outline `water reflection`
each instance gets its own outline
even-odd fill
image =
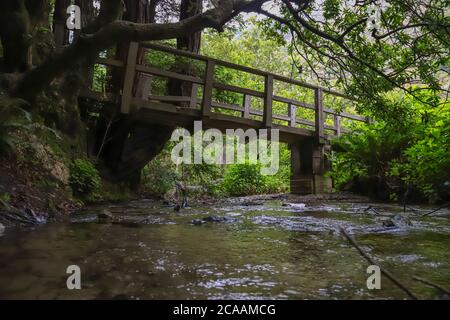
[[[363,211],[369,205],[345,203],[320,205],[311,207],[285,206],[276,201],[251,205],[232,204],[210,208],[196,207],[177,213],[152,201],[138,201],[106,207],[121,223],[97,223],[97,213],[106,208],[96,208],[81,212],[64,223],[55,223],[37,227],[32,233],[25,230],[9,232],[0,239],[0,298],[82,299],[222,299],[373,299],[405,298],[404,294],[386,279],[382,279],[382,290],[370,291],[366,288],[367,263],[337,232],[341,226],[354,235],[360,245],[393,273],[416,294],[423,298],[434,298],[437,291],[413,280],[412,275],[418,275],[444,286],[450,287],[450,224],[444,213],[439,217],[419,218],[410,213],[407,223],[386,227],[381,220],[398,213],[398,208],[389,205],[379,206],[382,217]],[[66,267],[72,264],[80,265],[82,272],[82,290],[70,291],[66,289]],[[197,226],[193,220],[207,221]]]

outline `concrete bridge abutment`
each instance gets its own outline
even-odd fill
[[[313,141],[303,141],[299,143],[290,144],[291,154],[291,176],[290,185],[291,193],[301,195],[330,193],[332,190],[332,179],[325,174],[331,169],[331,165],[329,161],[326,157],[327,145],[323,144],[318,144]]]

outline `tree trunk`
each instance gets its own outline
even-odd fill
[[[199,53],[201,42],[201,32],[196,32],[183,37],[177,38],[177,49],[182,50]],[[202,12],[203,6],[203,0],[182,0],[180,7],[180,21],[196,15]],[[189,96],[191,93],[192,87],[191,83],[173,79],[170,79],[168,86],[169,94],[176,96]],[[192,75],[193,71],[191,69],[189,65],[180,67],[182,68],[173,71],[180,73]]]
[[[104,168],[103,173],[105,177],[114,180],[129,181],[132,187],[136,188],[140,180],[139,178],[142,168],[161,151],[171,135],[173,128],[164,126],[154,126],[150,127],[130,123],[128,116],[118,115],[118,111],[112,113],[108,110],[103,111],[98,133],[99,142],[104,140],[107,124],[113,118],[115,119],[110,127],[108,141],[104,146],[101,156]],[[149,2],[145,0],[124,0],[126,10],[122,19],[139,23],[150,23],[155,21],[156,5],[160,0],[153,0]],[[134,81],[133,94],[143,99],[149,94],[148,89],[151,78],[137,74]],[[116,92],[120,92],[123,86],[123,70],[117,70],[112,73],[112,80],[109,86]],[[129,48],[129,43],[121,43],[117,46],[116,53],[116,59],[126,62]],[[140,48],[138,54],[138,63],[142,63],[144,59],[144,49]]]
[[[81,27],[82,29],[86,27],[92,23],[94,21],[96,13],[96,10],[93,4],[93,0],[75,0],[75,4],[79,6],[81,10]]]
[[[201,32],[196,32],[184,37],[177,38],[177,49],[184,50],[196,53],[198,53],[200,49],[201,41]],[[203,9],[203,0],[182,0],[180,7],[180,21],[196,15],[201,13]]]
[[[75,39],[79,36],[83,29],[90,25],[94,21],[96,13],[96,9],[95,9],[93,4],[93,0],[75,0],[75,4],[79,6],[81,11],[81,30],[77,30],[74,35]],[[94,72],[91,61],[87,61],[81,69],[81,75],[83,80],[83,84],[88,87],[92,84]]]
[[[30,48],[31,44],[30,25],[30,17],[24,0],[2,0],[0,3],[0,35],[3,47],[4,65],[4,71],[8,73],[19,72],[24,72],[28,70],[30,66]]]
[[[53,18],[53,30],[56,48],[60,48],[68,43],[68,35],[69,33],[67,27],[66,28],[67,15],[66,11],[72,0],[56,0],[55,3]]]

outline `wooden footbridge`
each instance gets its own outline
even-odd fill
[[[222,130],[229,129],[270,128],[279,130],[280,141],[289,143],[291,150],[291,192],[304,194],[326,192],[331,189],[331,181],[323,176],[329,167],[325,154],[332,138],[349,131],[344,125],[351,121],[366,121],[366,118],[344,111],[339,111],[325,104],[325,100],[335,101],[339,99],[341,105],[345,104],[351,107],[355,101],[339,92],[271,73],[156,44],[131,43],[126,61],[104,58],[99,58],[97,63],[109,69],[122,69],[124,79],[121,94],[117,95],[109,92],[96,92],[89,88],[83,91],[82,96],[96,100],[120,103],[121,113],[126,114],[135,122],[150,124],[160,124],[190,128],[195,120],[202,120],[204,129],[215,128]],[[149,63],[138,63],[139,51],[143,49],[150,55],[156,52],[171,56],[175,59],[184,59],[197,66],[202,70],[201,74],[192,71],[168,70],[153,66]],[[256,90],[218,81],[216,72],[221,68],[246,73],[260,80],[262,90]],[[179,96],[164,94],[155,94],[152,84],[156,79],[166,81],[177,81],[187,85],[191,94]],[[279,87],[289,87],[289,92],[296,91],[311,95],[312,102],[299,101],[276,93]],[[241,104],[226,103],[217,98],[219,92],[241,97]],[[136,90],[136,81],[144,76],[149,80],[141,90]]]

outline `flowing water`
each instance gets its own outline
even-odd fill
[[[437,215],[421,218],[418,213],[406,212],[407,219],[394,219],[395,225],[383,226],[383,220],[389,219],[386,215],[404,214],[400,208],[390,205],[375,204],[377,214],[372,210],[364,210],[369,204],[329,203],[303,207],[296,205],[282,205],[281,201],[267,201],[260,203],[227,202],[205,207],[192,207],[177,212],[152,200],[142,200],[133,202],[83,210],[71,217],[69,221],[52,223],[36,227],[31,233],[28,229],[8,230],[0,240],[0,299],[91,299],[267,299],[405,299],[406,294],[382,275],[380,290],[368,290],[366,284],[368,263],[340,233],[338,228],[343,228],[354,237],[361,248],[387,269],[420,298],[434,299],[440,295],[438,291],[412,279],[416,275],[450,289],[450,226],[449,211],[442,210]],[[68,290],[66,285],[68,265],[78,265],[81,269],[81,290]],[[96,214],[106,209],[115,216],[114,223],[98,223]]]

